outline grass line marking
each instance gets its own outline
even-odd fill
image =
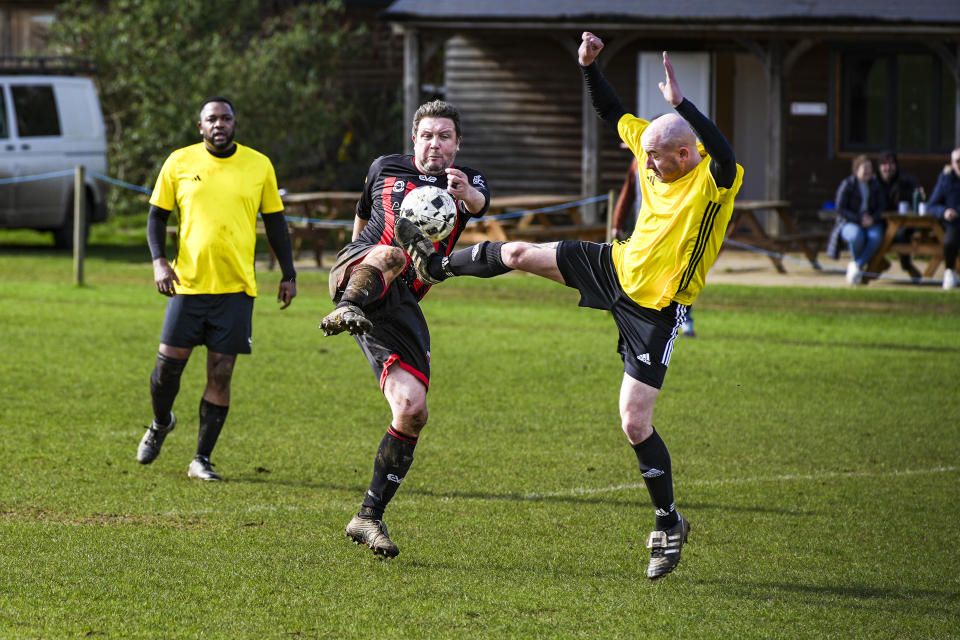
[[[685,481],[674,482],[677,487],[710,486],[772,482],[813,481],[836,478],[871,477],[883,478],[927,474],[949,473],[957,470],[956,466],[943,466],[924,469],[895,470],[883,472],[853,471],[826,472],[810,474],[787,474],[775,476],[767,476]],[[524,495],[524,499],[534,499],[595,494],[645,488],[645,483],[637,483],[621,484],[598,488],[576,488],[560,491],[537,493],[529,493]]]

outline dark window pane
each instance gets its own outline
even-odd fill
[[[901,55],[896,56],[897,73],[896,118],[897,133],[896,148],[902,151],[921,151],[927,149],[932,141],[932,119],[934,76],[934,62],[930,55]]]
[[[19,135],[23,137],[54,136],[60,134],[60,125],[52,85],[20,85],[11,87],[16,116]]]
[[[884,146],[885,140],[887,65],[884,59],[851,58],[847,66],[847,73],[849,93],[847,118],[849,135],[848,142],[853,145],[871,145]]]
[[[956,97],[956,82],[952,74],[946,65],[941,65],[940,104],[940,122],[938,146],[944,150],[952,150],[960,141],[955,140]]]
[[[9,138],[9,131],[6,112],[5,99],[2,87],[0,85],[0,138]]]

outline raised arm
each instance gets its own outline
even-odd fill
[[[693,104],[683,96],[668,54],[664,50],[663,59],[666,79],[658,85],[666,101],[672,105],[680,116],[691,125],[711,159],[710,170],[718,186],[724,188],[730,188],[735,180],[737,169],[735,156],[732,147],[714,123],[700,112]]]
[[[600,71],[595,59],[604,46],[602,40],[590,32],[583,32],[581,44],[578,51],[578,61],[584,76],[586,86],[596,112],[603,121],[615,129],[620,119],[626,111],[613,89]]]

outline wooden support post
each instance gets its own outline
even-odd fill
[[[74,283],[79,286],[84,285],[84,267],[86,231],[86,213],[85,208],[86,200],[84,188],[85,178],[84,180],[85,168],[81,165],[75,166],[73,221],[74,221],[73,238],[74,264]]]
[[[419,106],[420,98],[420,50],[418,29],[405,27],[403,32],[404,36],[404,120],[402,125],[405,154],[413,154],[413,142],[410,130],[414,115]]]

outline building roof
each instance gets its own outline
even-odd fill
[[[508,27],[514,22],[553,28],[561,24],[599,24],[629,28],[638,24],[663,23],[720,23],[745,24],[758,23],[814,27],[830,25],[895,28],[923,25],[960,30],[960,0],[773,0],[690,0],[682,2],[659,0],[481,0],[396,0],[380,17],[391,21],[419,23],[455,23],[467,27]]]

